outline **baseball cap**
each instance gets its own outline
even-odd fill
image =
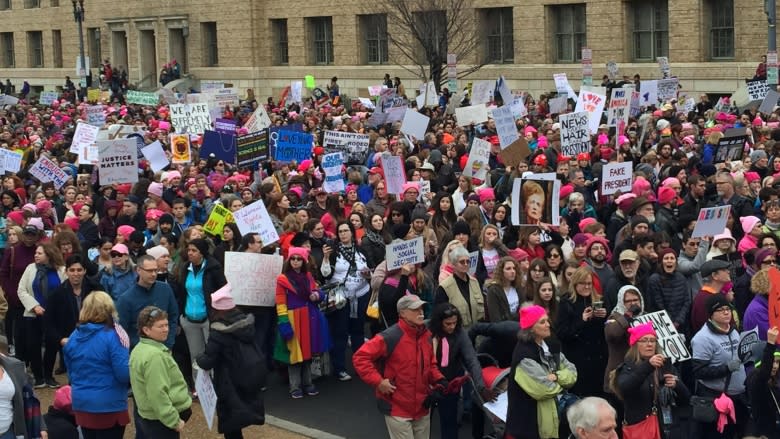
[[[398,300],[397,305],[397,311],[400,313],[402,310],[411,309],[413,310],[418,309],[426,303],[420,299],[418,295],[406,295]]]
[[[638,260],[639,257],[636,251],[628,249],[621,252],[619,257],[619,261],[634,261]]]

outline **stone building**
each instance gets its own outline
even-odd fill
[[[388,40],[388,33],[404,33],[404,29],[386,19],[378,5],[406,0],[380,0],[375,2],[310,0],[303,2],[248,0],[221,2],[198,0],[85,0],[84,41],[94,76],[103,59],[129,70],[130,83],[154,89],[161,67],[175,57],[186,72],[201,80],[223,81],[241,89],[253,88],[259,97],[275,94],[291,82],[312,74],[323,87],[331,76],[338,76],[343,93],[367,95],[366,87],[380,82],[385,73],[401,77],[409,90],[421,81],[401,65],[399,51]],[[672,74],[679,77],[684,89],[692,92],[731,93],[743,79],[752,77],[761,55],[767,51],[767,20],[760,0],[484,0],[475,2],[473,32],[480,39],[478,50],[458,61],[459,65],[486,64],[468,79],[492,79],[504,74],[511,88],[537,93],[554,88],[552,74],[565,71],[574,85],[582,78],[581,47],[592,48],[593,82],[598,85],[609,61],[617,62],[621,76],[639,74],[644,78],[660,78],[656,57],[668,56]],[[61,86],[67,74],[77,80],[78,33],[70,0],[0,0],[0,78],[10,78],[16,85],[27,79],[35,87],[50,89]]]

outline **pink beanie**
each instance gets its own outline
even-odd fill
[[[674,183],[680,183],[678,179],[675,177],[669,177],[665,179],[664,179],[661,185],[661,186],[665,187],[670,185]]]
[[[572,184],[567,184],[562,186],[561,187],[559,193],[559,199],[564,199],[566,198],[574,192],[574,188]]]
[[[745,234],[749,234],[756,224],[760,224],[760,219],[754,216],[746,216],[740,218],[742,229]]]
[[[129,240],[130,235],[135,231],[135,227],[127,225],[123,225],[118,227],[117,231],[125,240]]]
[[[517,248],[509,250],[508,254],[514,258],[519,262],[524,261],[529,259],[529,256],[527,252],[521,249]]]
[[[643,178],[636,178],[632,186],[632,192],[638,196],[644,195],[647,191],[651,190],[651,185],[649,181]]]
[[[547,138],[544,136],[540,136],[537,140],[537,148],[547,148],[549,145]]]
[[[521,329],[528,329],[535,325],[545,314],[546,316],[546,310],[542,307],[538,305],[534,305],[526,307],[520,309],[520,325]]]
[[[493,189],[491,188],[485,188],[479,191],[479,195],[480,203],[482,203],[489,200],[495,200],[495,194]]]
[[[607,145],[609,142],[609,138],[607,135],[603,134],[602,134],[598,136],[597,140],[597,144],[600,145]]]
[[[77,217],[67,217],[69,218],[65,218],[64,223],[66,226],[70,227],[71,230],[77,233],[80,227],[80,223]]]
[[[230,310],[235,308],[235,304],[234,300],[231,295],[232,289],[229,283],[227,283],[221,288],[212,294],[211,295],[211,307],[216,310]]]
[[[175,170],[171,171],[170,170],[167,174],[167,180],[170,181],[176,178],[181,178],[181,174],[179,171]]]
[[[153,182],[149,185],[148,189],[148,193],[160,197],[162,197],[163,190],[163,186],[161,183],[157,182]]]
[[[590,217],[586,217],[581,220],[578,224],[579,228],[579,230],[583,230],[589,225],[596,223],[598,221],[594,218]]]
[[[748,171],[750,172],[745,172],[744,176],[748,183],[752,183],[752,182],[760,180],[760,177],[758,173],[754,171]]]
[[[21,226],[24,224],[24,214],[20,211],[12,211],[7,214],[7,218],[13,221],[16,225]]]
[[[675,198],[676,194],[675,190],[672,187],[664,186],[658,189],[658,204],[663,205],[670,203]]]
[[[627,193],[620,196],[615,200],[617,205],[620,210],[624,212],[629,212],[632,206],[634,198],[637,198],[637,195],[633,193]]]
[[[412,190],[417,190],[419,193],[419,186],[417,182],[407,182],[402,185],[402,194],[405,194],[407,191]]]
[[[309,249],[302,247],[290,247],[288,250],[288,258],[295,256],[299,256],[305,260],[303,261],[308,261],[309,255]]]
[[[654,335],[657,339],[657,335],[653,327],[652,321],[647,323],[641,324],[634,327],[628,328],[629,336],[629,341],[630,347],[637,343],[638,340],[647,335]]]
[[[298,165],[297,170],[302,173],[306,173],[307,171],[313,164],[312,160],[308,159],[302,161],[300,161],[302,162]]]

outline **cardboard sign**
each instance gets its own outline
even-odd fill
[[[560,127],[561,150],[561,154],[568,157],[576,157],[579,153],[590,152],[592,146],[590,140],[589,113],[585,112],[576,112],[562,115],[559,116]]]
[[[103,112],[103,105],[95,105],[93,106],[86,106],[86,112],[87,120],[88,124],[99,127],[102,127],[105,123],[105,116]]]
[[[560,96],[555,98],[549,99],[549,108],[551,114],[558,114],[565,113],[568,108],[568,101],[567,96]]]
[[[298,163],[304,160],[311,158],[313,143],[313,136],[307,133],[294,131],[280,130],[276,139],[275,144],[274,159],[283,162],[289,162],[294,160]]]
[[[727,130],[723,137],[719,139],[714,158],[714,163],[719,163],[727,161],[732,161],[741,160],[744,153],[744,148],[747,137],[746,127]]]
[[[575,113],[584,112],[588,113],[590,133],[596,134],[606,102],[606,96],[583,87],[580,91],[575,108]]]
[[[138,180],[138,169],[137,148],[135,139],[130,138],[107,141],[101,140],[96,141],[99,152],[99,182],[101,186],[125,183],[136,183]]]
[[[127,91],[126,99],[129,104],[137,104],[141,105],[154,106],[158,105],[160,96],[156,93],[150,92],[143,92],[132,90]]]
[[[170,164],[169,160],[164,151],[162,145],[159,141],[156,141],[142,148],[142,154],[148,161],[153,172],[158,172],[166,168]]]
[[[400,130],[403,133],[413,136],[416,140],[423,140],[430,120],[429,117],[410,108],[407,108],[404,114],[403,121]]]
[[[199,404],[202,408],[209,430],[212,429],[214,417],[216,411],[217,401],[217,396],[208,372],[201,369],[198,369],[196,374],[195,387],[198,397]]]
[[[238,166],[243,167],[248,166],[252,166],[258,162],[264,160],[268,157],[268,139],[267,132],[263,131],[236,137],[236,159]]]
[[[695,226],[691,236],[694,237],[715,236],[723,233],[726,228],[730,210],[730,205],[702,208],[699,213]]]
[[[769,277],[771,286],[768,299],[768,306],[769,328],[776,327],[780,328],[780,271],[775,267],[770,267],[769,272]]]
[[[619,122],[628,123],[629,116],[631,91],[630,89],[620,88],[613,88],[608,110],[607,125],[611,127],[617,127]]]
[[[747,91],[748,97],[750,101],[762,101],[766,96],[769,90],[768,83],[764,80],[758,80],[756,81],[751,81],[747,82]]]
[[[56,164],[42,155],[33,165],[29,170],[29,173],[43,183],[52,182],[58,191],[66,182],[71,177]]]
[[[420,236],[410,240],[395,240],[386,246],[386,261],[388,271],[396,270],[407,264],[420,264],[425,262],[425,255],[423,241],[423,237]]]
[[[39,103],[43,105],[50,105],[59,98],[59,93],[56,91],[44,91],[40,93],[39,99]]]
[[[660,102],[666,102],[677,99],[678,91],[679,87],[679,83],[677,78],[672,78],[670,79],[663,79],[657,81],[657,100]]]
[[[780,100],[780,93],[776,92],[775,90],[769,89],[766,95],[759,108],[759,112],[769,114],[773,112],[778,103],[778,100]]]
[[[264,106],[259,104],[257,108],[247,121],[243,127],[247,129],[248,133],[252,133],[260,131],[265,129],[271,126],[271,121]]]
[[[488,121],[488,116],[487,107],[483,104],[474,105],[465,107],[455,108],[455,113],[458,126],[466,127],[464,126],[475,125]]]
[[[170,110],[170,118],[177,133],[202,134],[207,130],[211,130],[211,117],[207,103],[191,103],[189,104],[173,104],[169,106]]]
[[[282,272],[283,262],[283,256],[241,252],[225,252],[225,276],[232,289],[231,295],[237,305],[254,306],[275,306],[275,298],[276,278]],[[263,241],[263,245],[269,244]]]
[[[381,161],[381,166],[384,173],[387,193],[392,194],[401,194],[403,190],[403,185],[406,181],[405,169],[400,156],[392,156],[388,154],[382,156]]]
[[[339,152],[324,155],[322,161],[322,167],[325,174],[325,179],[323,183],[323,189],[328,193],[333,193],[345,191],[345,184],[342,175],[342,170],[344,163],[343,153]]]
[[[602,176],[601,195],[610,195],[619,191],[622,193],[630,192],[633,183],[632,162],[622,162],[618,163],[609,163],[604,165],[602,169]]]
[[[502,162],[507,166],[516,167],[528,157],[531,153],[527,141],[524,137],[520,137],[517,141],[514,142],[506,148],[500,151],[498,155]]]
[[[215,203],[213,208],[206,222],[203,227],[204,231],[214,236],[218,236],[222,237],[225,224],[234,222],[234,220],[231,212],[221,204]]]
[[[191,163],[191,158],[190,139],[189,134],[170,134],[170,143],[172,155],[171,163]]]
[[[516,125],[515,120],[509,105],[505,105],[501,107],[493,109],[492,113],[495,123],[497,134],[499,138],[500,146],[502,150],[509,146],[520,138]]]
[[[556,178],[556,173],[543,173],[541,174],[531,174],[525,178],[518,178],[514,180],[512,194],[512,207],[511,218],[513,225],[532,225],[549,224],[557,226],[560,221],[559,195],[561,181]]]
[[[237,159],[236,142],[236,135],[223,134],[213,131],[207,130],[204,134],[202,144],[199,153],[200,158],[209,158],[213,153],[213,157],[235,165]]]
[[[327,130],[324,135],[323,144],[326,153],[343,152],[344,162],[348,164],[365,165],[368,157],[370,141],[370,136],[367,134],[343,132],[344,131],[333,131]]]
[[[678,333],[672,321],[665,310],[656,312],[643,314],[634,318],[631,324],[635,326],[649,322],[652,322],[653,326],[657,335],[658,344],[666,357],[670,358],[672,363],[689,360],[693,357],[686,346],[684,337]]]
[[[491,146],[490,142],[484,140],[479,138],[475,137],[472,143],[469,155],[468,160],[463,171],[463,175],[484,181],[486,178],[489,165]]]
[[[233,213],[235,221],[242,235],[253,232],[259,234],[264,246],[267,246],[279,240],[278,234],[262,200],[258,200],[253,203]]]
[[[98,137],[99,127],[78,121],[69,152],[76,154],[80,151],[82,146],[90,145],[95,143]]]

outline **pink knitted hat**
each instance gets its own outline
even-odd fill
[[[538,305],[534,305],[526,307],[520,309],[520,325],[521,329],[526,329],[530,328],[534,325],[546,314],[546,310],[542,307]]]
[[[656,330],[655,332],[652,322],[646,322],[648,323],[641,324],[634,327],[628,328],[629,336],[629,343],[632,347],[638,340],[647,335],[652,335],[657,338]]]

